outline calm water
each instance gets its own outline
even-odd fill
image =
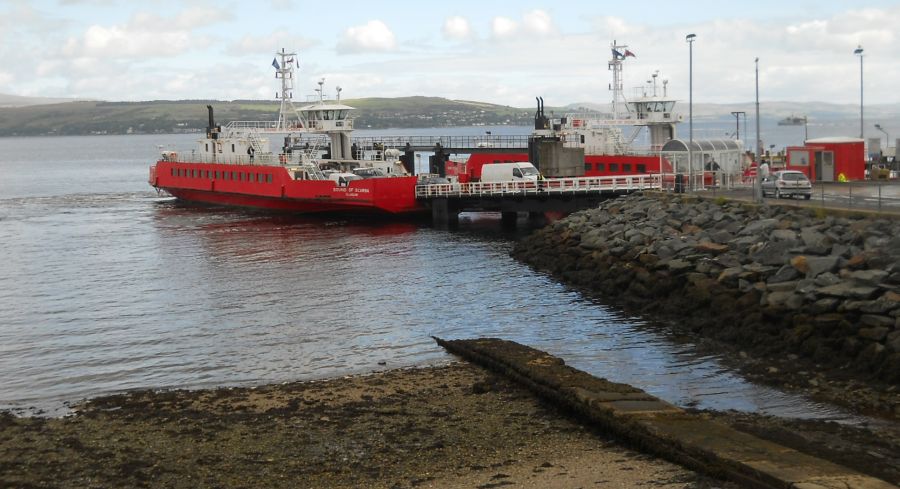
[[[712,358],[695,355],[690,344],[676,341],[587,299],[508,257],[512,237],[501,233],[496,218],[473,218],[452,233],[414,224],[366,223],[266,216],[230,210],[186,207],[158,195],[146,184],[147,170],[162,143],[188,148],[195,136],[114,136],[0,139],[0,352],[0,408],[35,407],[59,414],[64,402],[130,389],[243,385],[327,377],[402,366],[436,364],[453,359],[432,341],[432,335],[448,338],[495,336],[515,340],[561,355],[571,365],[614,380],[633,384],[675,403],[705,408],[750,410],[790,416],[848,419],[841,411],[744,381]]]

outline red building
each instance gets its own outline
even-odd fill
[[[787,163],[785,169],[801,171],[813,181],[827,182],[849,180],[865,180],[865,145],[864,140],[859,138],[830,137],[807,140],[802,147],[787,147]]]

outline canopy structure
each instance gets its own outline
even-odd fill
[[[729,174],[735,174],[743,172],[741,166],[743,151],[743,144],[741,140],[727,139],[707,139],[688,141],[677,139],[673,139],[666,142],[661,150],[661,154],[671,162],[676,173],[684,173],[706,171],[723,172]]]

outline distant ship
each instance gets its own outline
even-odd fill
[[[340,86],[334,100],[326,100],[324,93],[324,80],[320,81],[317,95],[305,105],[295,108],[292,99],[294,66],[299,64],[295,53],[285,53],[283,49],[272,62],[282,83],[280,112],[276,121],[232,121],[224,127],[215,125],[213,106],[208,106],[209,121],[205,138],[198,140],[196,149],[188,151],[165,150],[149,172],[149,184],[179,199],[190,202],[304,213],[372,214],[395,215],[423,212],[426,208],[414,198],[417,177],[413,175],[413,160],[396,149],[380,147],[363,150],[350,144],[353,128],[352,107],[340,103]],[[284,143],[279,150],[273,151],[270,145],[272,140]]]
[[[801,117],[792,115],[778,122],[778,126],[795,126],[804,125],[807,121],[807,117]]]

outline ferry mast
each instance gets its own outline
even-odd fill
[[[628,46],[626,45],[620,45],[614,40],[611,44],[611,57],[608,63],[609,70],[613,71],[613,81],[609,88],[613,92],[612,107],[613,120],[619,120],[619,109],[620,105],[624,107],[627,113],[628,107],[627,101],[624,95],[622,69]]]
[[[290,130],[290,125],[287,114],[291,111],[299,122],[301,127],[306,128],[306,122],[294,105],[292,97],[294,77],[294,65],[299,65],[299,61],[296,53],[286,53],[283,47],[280,52],[275,53],[281,60],[280,64],[273,60],[273,66],[276,70],[276,78],[280,79],[282,88],[280,94],[276,94],[276,98],[279,98],[281,102],[279,114],[275,129],[285,131]]]

